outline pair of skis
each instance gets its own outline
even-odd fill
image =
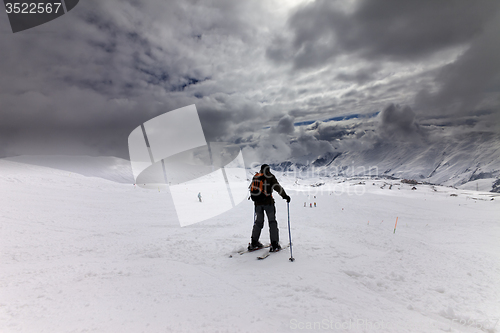
[[[271,252],[270,250],[262,255],[257,257],[258,260],[262,260],[268,257],[271,253],[278,252],[285,249],[289,247],[289,244],[288,244],[284,246],[278,251]],[[257,251],[263,249],[270,248],[270,244],[269,244],[262,247],[251,250],[246,249],[241,251],[238,251],[238,254],[242,255],[246,253]],[[232,257],[231,255],[230,257]]]
[[[258,260],[262,260],[266,258],[272,254],[273,253],[279,252],[289,247],[289,244],[288,244],[284,246],[280,249],[281,250],[275,251],[273,252],[269,251],[266,253],[262,255],[257,257]]]
[[[239,251],[238,250],[238,254],[242,255],[246,253],[257,251],[263,249],[268,248],[272,245],[268,244],[262,247],[256,248],[251,250],[247,249]]]

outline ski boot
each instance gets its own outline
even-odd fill
[[[263,248],[264,246],[263,244],[258,241],[257,242],[253,242],[249,243],[248,250],[248,251],[252,252],[250,251],[255,251]]]
[[[281,250],[281,247],[278,242],[272,242],[271,245],[270,252],[277,252]]]

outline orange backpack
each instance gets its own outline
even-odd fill
[[[266,198],[272,194],[267,193],[268,184],[266,182],[266,178],[264,174],[262,173],[256,173],[256,174],[253,178],[250,188],[250,191],[251,197],[254,202],[258,201],[262,201]]]

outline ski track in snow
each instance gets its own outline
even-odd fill
[[[0,160],[0,332],[260,332],[316,331],[390,332],[500,332],[499,324],[494,327],[500,315],[500,228],[499,224],[500,198],[493,194],[435,186],[417,185],[417,190],[396,181],[369,180],[331,181],[338,187],[333,191],[307,186],[325,180],[315,179],[299,181],[304,185],[294,185],[295,179],[279,179],[292,197],[290,211],[295,262],[289,262],[290,251],[279,252],[262,261],[255,260],[262,250],[242,255],[235,253],[248,243],[252,225],[253,209],[251,201],[245,201],[234,209],[207,221],[183,228],[179,227],[169,192],[164,188],[150,190],[53,169]],[[277,216],[282,244],[288,242],[286,202],[276,195]],[[267,222],[260,240],[268,242]],[[396,217],[399,225],[393,234]],[[200,204],[194,196],[193,205]],[[317,207],[308,207],[316,201]]]

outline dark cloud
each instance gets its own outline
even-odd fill
[[[319,121],[306,127],[306,133],[320,141],[328,142],[339,151],[352,151],[367,150],[374,145],[397,141],[408,141],[417,143],[427,140],[426,133],[417,122],[416,115],[410,106],[404,105],[388,104],[376,117],[367,119],[352,118],[347,120],[320,122]]]
[[[470,42],[474,37],[482,33],[485,24],[494,18],[500,7],[499,2],[489,1],[470,1],[466,0],[448,1],[434,1],[430,0],[414,1],[384,0],[361,0],[352,13],[340,10],[337,1],[317,0],[299,9],[289,20],[289,25],[292,35],[288,42],[284,36],[278,36],[268,49],[267,56],[275,62],[292,61],[295,68],[304,68],[324,65],[325,61],[343,54],[351,54],[370,60],[382,58],[400,61],[416,60],[447,48]]]
[[[278,34],[268,47],[265,55],[274,63],[291,65],[293,69],[308,72],[322,68],[339,67],[335,80],[353,84],[343,91],[337,109],[359,109],[362,104],[367,109],[371,106],[378,107],[389,102],[407,104],[412,99],[421,117],[430,117],[441,114],[450,117],[483,109],[500,111],[500,44],[497,39],[500,34],[500,2],[483,0],[432,1],[366,0],[354,2],[350,8],[336,1],[316,0],[299,8],[288,20],[289,31]],[[369,94],[362,94],[367,90],[371,90]]]
[[[350,72],[340,72],[336,77],[336,79],[341,81],[352,82],[362,85],[366,83],[374,80],[379,69],[377,66],[371,66],[367,68],[363,68]]]
[[[364,93],[359,91],[355,89],[353,89],[349,91],[342,95],[342,99],[343,97],[344,99],[349,97],[353,98],[354,97],[364,97],[365,94]],[[344,104],[345,102],[347,100],[344,100]],[[355,101],[354,98],[353,101]]]
[[[205,4],[194,1],[179,2],[173,1],[109,1],[103,2],[94,1],[82,3],[68,15],[32,30],[12,35],[7,20],[0,21],[2,58],[0,69],[2,76],[0,83],[1,118],[0,127],[0,156],[23,154],[107,154],[128,158],[127,136],[138,125],[160,114],[191,104],[198,104],[208,141],[230,136],[234,140],[233,128],[251,117],[266,119],[255,114],[264,112],[245,96],[233,94],[236,86],[214,87],[214,83],[224,71],[223,64],[243,50],[224,50],[226,44],[246,42],[251,47],[257,27],[249,23],[247,16],[260,9],[260,3],[253,4],[221,0]],[[215,91],[220,96],[226,96],[226,102],[221,104],[211,98]],[[220,51],[226,55],[219,58]]]
[[[317,158],[330,152],[335,154],[340,153],[353,157],[353,163],[360,163],[357,158],[361,159],[368,157],[382,163],[385,157],[392,158],[398,155],[399,149],[409,152],[409,156],[422,155],[422,163],[428,163],[427,157],[449,153],[456,147],[461,146],[473,151],[476,144],[482,144],[492,151],[492,161],[498,153],[498,131],[494,127],[498,125],[494,120],[495,112],[487,111],[476,112],[471,116],[464,116],[456,119],[451,123],[449,118],[442,116],[434,119],[426,118],[421,123],[417,121],[417,116],[410,106],[404,105],[388,104],[376,117],[368,118],[354,118],[336,121],[317,121],[309,125],[304,124],[295,127],[294,136],[279,135],[270,130],[266,135],[254,139],[255,145],[247,145],[245,149],[246,157],[250,160],[265,161],[273,163],[288,160],[300,163],[312,162]]]
[[[292,57],[291,51],[288,47],[288,40],[281,36],[276,36],[273,40],[271,45],[267,48],[266,52],[266,56],[270,59],[277,63],[281,63],[289,61]]]
[[[374,143],[390,139],[390,135],[410,138],[422,135],[421,123],[433,129],[445,126],[457,126],[457,131],[498,131],[498,112],[500,84],[499,18],[497,1],[388,1],[379,0],[346,2],[338,1],[313,1],[290,14],[277,14],[273,1],[128,1],[84,1],[67,15],[29,31],[12,34],[7,20],[0,20],[2,60],[0,64],[0,156],[23,154],[69,154],[112,155],[128,158],[127,136],[138,125],[160,114],[191,104],[197,106],[207,140],[239,143],[253,159],[285,159],[317,155],[330,151],[369,149]],[[297,128],[294,123],[330,119],[338,116],[371,114],[382,110],[380,116],[373,119],[354,119],[344,122],[319,122],[314,126]],[[488,110],[488,114],[463,113],[456,117],[454,110]],[[411,105],[412,109],[395,105]]]
[[[341,139],[350,134],[355,133],[349,128],[337,125],[333,122],[326,122],[328,123],[321,122],[317,122],[314,126],[310,127],[310,130],[314,130],[314,136],[319,140],[325,141],[332,142],[337,139]]]
[[[292,134],[294,131],[294,118],[290,116],[286,115],[281,118],[278,123],[275,129],[277,133],[288,134]]]
[[[263,123],[267,118],[262,115],[263,111],[257,104],[246,102],[244,98],[239,98],[229,97],[223,104],[215,105],[202,101],[196,105],[207,142],[224,141],[234,141],[245,136],[245,134],[254,132],[262,127]]]
[[[293,159],[301,159],[308,158],[312,160],[329,152],[333,152],[335,149],[330,142],[316,138],[312,133],[302,132],[298,137],[290,142],[291,153],[290,156]]]
[[[386,128],[394,131],[408,133],[413,133],[417,128],[415,121],[415,114],[412,109],[408,106],[403,106],[391,104],[380,113],[381,124],[382,128]]]
[[[500,33],[500,13],[497,13],[496,18],[484,27],[484,33],[472,42],[470,46],[456,61],[441,68],[436,77],[437,92],[433,93],[424,88],[416,97],[416,103],[423,111],[431,112],[454,113],[458,112],[462,114],[472,112],[479,108],[495,108],[499,111],[498,106],[500,102],[500,43],[496,42]]]
[[[390,143],[390,144],[407,142],[411,142],[418,145],[432,145],[433,143],[428,136],[428,130],[422,128],[416,120],[416,115],[410,106],[406,105],[401,106],[401,105],[390,104],[378,115],[379,123],[376,129],[377,140],[379,144]]]

